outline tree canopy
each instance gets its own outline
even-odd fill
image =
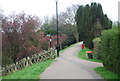
[[[79,40],[83,40],[85,43],[87,47],[92,48],[93,46],[92,42],[93,38],[98,37],[96,36],[100,36],[102,30],[106,29],[110,29],[112,26],[112,21],[108,18],[106,14],[103,13],[103,10],[101,4],[97,3],[99,4],[95,3],[91,3],[91,5],[88,5],[88,4],[84,6],[82,5],[80,5],[78,9],[76,14],[75,19],[77,26],[77,31],[79,34]]]

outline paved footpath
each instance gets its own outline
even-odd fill
[[[68,49],[64,52],[61,54],[60,55],[58,58],[55,59],[58,61],[53,62],[40,76],[41,79],[102,79],[94,70],[95,67],[104,66],[100,63],[99,63],[83,60],[78,58],[77,55],[78,53],[81,49],[81,43],[79,43],[74,46]]]

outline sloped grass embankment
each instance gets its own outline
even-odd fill
[[[79,57],[77,58],[79,58],[90,61],[97,62],[101,62],[101,60],[97,60],[94,56],[93,54],[93,59],[90,59],[86,58],[86,51],[93,51],[91,50],[86,47],[84,49],[80,50],[77,56]]]
[[[52,60],[48,60],[43,62],[42,62],[34,64],[34,65],[27,67],[25,69],[18,71],[14,73],[8,74],[7,76],[3,76],[2,79],[39,79],[40,75],[40,73],[44,72],[44,70],[54,61]],[[1,77],[0,76],[0,78],[1,78]]]

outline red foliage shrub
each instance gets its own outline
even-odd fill
[[[3,55],[7,55],[7,52],[13,61],[14,62],[16,62],[17,59],[20,59],[25,57],[30,56],[33,54],[40,52],[44,50],[47,50],[50,45],[49,44],[49,39],[51,39],[47,36],[44,36],[44,32],[43,32],[39,30],[38,29],[40,25],[40,19],[37,17],[29,15],[24,14],[26,13],[23,13],[19,14],[16,15],[14,14],[12,15],[7,17],[3,17],[2,22],[2,28],[4,32],[3,33],[3,39],[2,37],[3,43],[2,41],[3,45],[2,48],[4,48],[3,51]],[[62,36],[57,36],[59,37],[59,44],[62,44],[63,42],[67,37],[65,34],[60,35]],[[52,40],[52,47],[54,47],[57,43],[56,44],[57,37],[56,35],[52,35],[54,36],[51,36]]]

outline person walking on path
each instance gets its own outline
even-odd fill
[[[82,43],[80,43],[82,42],[78,43],[72,47],[68,49],[64,52],[61,54],[60,55],[60,56],[56,58],[56,61],[51,64],[40,76],[40,79],[101,79],[103,78],[98,75],[100,74],[97,74],[94,70],[95,67],[103,66],[102,63],[99,63],[88,61],[81,59],[78,58],[77,55],[81,49],[81,47]]]

